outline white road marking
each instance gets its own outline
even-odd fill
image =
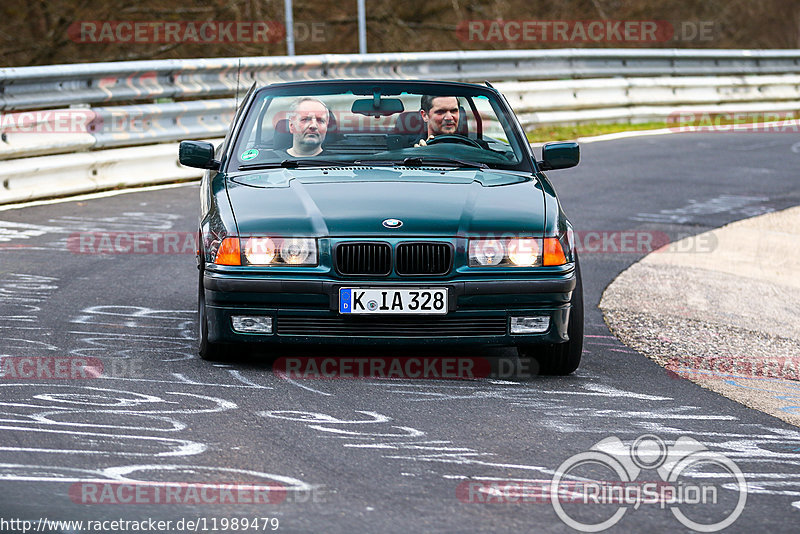
[[[274,388],[267,386],[262,385],[255,383],[241,375],[240,371],[233,369],[228,369],[227,371],[230,375],[244,384],[250,386],[254,388],[263,389],[274,389]]]
[[[191,186],[198,187],[199,180],[196,181],[168,184],[125,189],[79,195],[68,197],[45,200],[40,200],[0,206],[0,211],[6,211],[38,206],[64,203],[69,202],[76,202],[116,196],[126,194],[143,192]]]
[[[200,454],[206,450],[207,446],[199,442],[161,437],[78,431],[22,427],[6,425],[0,425],[0,430],[26,432],[30,434],[36,433],[49,434],[58,434],[70,437],[83,437],[100,438],[92,441],[96,444],[103,442],[115,447],[118,441],[143,442],[153,442],[173,447],[169,450],[158,452],[149,451],[137,452],[128,452],[116,450],[90,450],[85,447],[85,440],[81,442],[83,447],[75,449],[64,449],[63,441],[59,443],[59,447],[51,449],[32,447],[13,446],[5,447],[0,446],[0,451],[21,452],[38,452],[58,454],[82,454],[86,455],[99,454],[114,456],[147,456],[151,457],[186,456]]]
[[[317,390],[308,386],[306,386],[278,372],[277,376],[286,381],[302,389],[318,394],[326,396],[333,396],[333,394]]]

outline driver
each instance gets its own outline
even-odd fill
[[[303,97],[293,103],[288,121],[289,131],[293,137],[293,145],[285,151],[290,155],[296,157],[307,157],[316,156],[322,153],[322,144],[325,139],[330,119],[330,112],[326,105],[316,98]]]
[[[427,128],[427,138],[419,140],[414,146],[427,146],[427,141],[438,135],[449,134],[455,134],[458,128],[459,114],[459,109],[457,97],[443,96],[435,96],[425,95],[421,97],[421,108],[420,113]]]

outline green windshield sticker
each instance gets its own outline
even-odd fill
[[[243,161],[247,161],[256,158],[260,152],[256,149],[249,149],[241,154],[240,159]]]

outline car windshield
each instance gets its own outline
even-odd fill
[[[358,165],[425,166],[486,169],[531,170],[524,142],[511,112],[495,92],[481,86],[464,84],[395,82],[331,82],[315,84],[286,84],[267,87],[257,92],[248,110],[227,164],[230,171],[279,167],[294,168],[298,167]]]

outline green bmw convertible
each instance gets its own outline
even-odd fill
[[[580,363],[583,338],[583,306],[580,267],[573,240],[573,230],[544,171],[577,166],[580,148],[574,143],[547,143],[538,161],[505,97],[490,86],[445,82],[390,80],[340,80],[284,83],[249,90],[221,146],[199,141],[182,141],[179,156],[183,165],[206,169],[202,182],[198,264],[199,350],[203,359],[221,359],[235,343],[273,344],[474,345],[517,346],[521,357],[535,359],[542,374],[570,374]]]

